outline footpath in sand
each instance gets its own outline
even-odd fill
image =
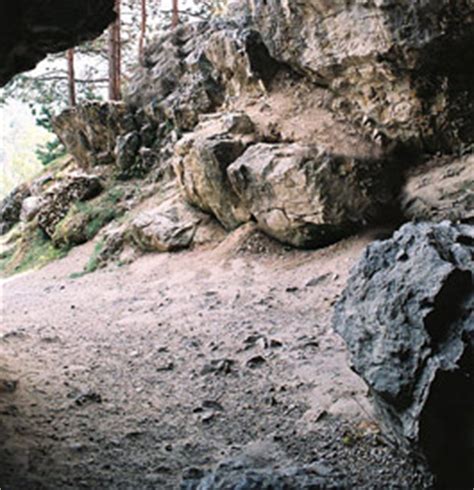
[[[318,462],[322,476],[344,475],[348,488],[422,488],[413,465],[390,447],[374,422],[365,385],[349,369],[343,342],[330,330],[331,309],[344,286],[350,268],[374,235],[364,234],[319,251],[291,251],[257,235],[250,239],[232,236],[216,249],[143,256],[131,265],[98,271],[73,280],[70,274],[81,270],[91,250],[91,244],[75,249],[68,257],[36,272],[3,281],[0,338],[0,481],[1,490],[67,489],[178,489],[183,474],[191,475],[230,457],[248,456],[256,466],[289,466]]]

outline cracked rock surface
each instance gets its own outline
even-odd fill
[[[442,483],[454,488],[463,488],[474,480],[472,472],[474,459],[474,386],[473,382],[474,368],[474,227],[444,222],[438,225],[428,223],[404,225],[390,240],[376,242],[368,247],[358,265],[353,269],[342,298],[336,306],[333,325],[337,332],[344,338],[349,349],[353,368],[368,384],[380,416],[386,427],[403,447],[418,454],[428,461]]]

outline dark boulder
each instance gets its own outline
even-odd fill
[[[354,268],[342,297],[336,307],[333,323],[334,328],[345,340],[349,349],[353,368],[368,384],[383,425],[389,430],[401,446],[426,460],[446,488],[472,488],[474,475],[474,227],[469,225],[454,225],[446,221],[440,224],[423,223],[405,225],[389,240],[376,242],[368,247],[358,265]]]
[[[193,469],[188,478],[184,478],[180,490],[301,490],[324,489],[324,490],[350,488],[342,475],[317,463],[310,465],[280,469],[254,467],[244,458],[224,461],[218,465],[214,471],[204,476],[199,469]]]

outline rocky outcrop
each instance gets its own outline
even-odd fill
[[[345,340],[350,351],[353,368],[368,384],[382,421],[402,446],[426,458],[439,478],[441,487],[450,488],[469,488],[474,480],[474,331],[474,226],[445,223],[431,224],[405,225],[389,240],[372,244],[352,272],[342,298],[336,307],[333,323],[335,329]]]
[[[329,154],[317,146],[304,146],[297,144],[271,144],[261,143],[251,147],[226,170],[232,187],[243,205],[256,220],[260,228],[271,236],[283,242],[299,247],[314,247],[323,246],[334,242],[364,225],[380,218],[382,212],[388,212],[389,204],[394,198],[397,188],[397,179],[390,162],[364,160]]]
[[[91,169],[96,166],[107,165],[114,165],[116,161],[115,151],[117,143],[117,139],[128,133],[134,134],[136,128],[134,118],[125,104],[118,102],[90,102],[71,108],[67,109],[53,119],[53,129],[69,152],[75,159],[79,166],[85,170]]]
[[[227,169],[237,158],[243,154],[250,144],[254,143],[257,139],[252,121],[244,113],[219,113],[210,116],[206,116],[193,132],[183,137],[177,145],[177,157],[174,161],[174,169],[186,200],[204,211],[211,213],[228,229],[232,229],[250,220],[250,215],[233,190],[227,176]]]
[[[77,172],[77,173],[70,174],[63,179],[58,181],[55,185],[48,189],[42,197],[42,203],[41,210],[37,213],[38,224],[41,229],[51,238],[55,235],[56,227],[67,214],[72,204],[78,202],[94,198],[102,192],[103,188],[99,178],[97,176],[85,174]]]
[[[456,159],[448,158],[442,158],[436,159],[412,170],[408,176],[402,192],[402,209],[406,218],[410,220],[441,221],[445,220],[474,222],[474,155]]]
[[[7,233],[12,227],[20,221],[22,207],[24,200],[30,196],[31,192],[29,186],[25,184],[23,184],[14,189],[11,193],[0,202],[0,235]]]
[[[98,36],[114,19],[115,15],[113,11],[114,0],[70,0],[66,3],[62,0],[18,0],[14,1],[2,1],[0,5],[0,86],[4,85],[15,74],[32,69],[41,60],[49,53],[63,51],[80,43]]]
[[[159,126],[147,117],[143,110],[135,111],[124,102],[101,102],[93,101],[64,111],[53,119],[54,130],[68,151],[82,169],[103,173],[112,172],[119,179],[145,176],[152,167],[157,167],[163,159],[160,155],[165,145],[164,139],[169,130],[163,123]]]
[[[368,224],[400,217],[400,189],[402,173],[416,161],[406,147],[453,150],[462,144],[465,152],[474,138],[471,51],[465,48],[474,37],[472,0],[396,2],[387,0],[361,2],[357,0],[326,2],[318,1],[244,0],[228,5],[233,17],[182,25],[150,43],[138,69],[131,79],[124,103],[93,102],[66,111],[54,120],[55,130],[80,167],[112,182],[118,179],[146,178],[145,185],[163,181],[181,189],[184,202],[169,207],[168,195],[158,196],[147,210],[129,217],[136,245],[148,250],[173,250],[196,242],[198,213],[188,220],[188,204],[216,218],[228,231],[251,221],[267,234],[287,244],[299,247],[320,247],[333,242]],[[417,171],[411,172],[401,197],[405,216],[410,219],[470,219],[472,202],[469,161],[461,172],[457,162],[445,168],[443,190],[437,182],[441,169],[419,179]],[[81,217],[64,221],[59,234],[77,240],[74,230],[85,228]],[[43,209],[38,216],[50,237],[59,220],[47,218]],[[60,212],[50,212],[65,219],[63,204]]]
[[[131,84],[128,102],[134,107],[144,108],[147,115],[152,119],[161,123],[165,120],[171,121],[173,125],[181,130],[190,130],[198,123],[200,114],[215,112],[227,98],[234,96],[244,90],[258,92],[278,72],[279,64],[269,56],[268,51],[257,32],[238,22],[230,21],[202,22],[183,26],[165,35],[149,47],[145,55],[142,69],[138,70]]]
[[[297,2],[276,0],[247,0],[248,8],[256,26],[272,57],[289,65],[318,83],[329,87],[337,96],[332,107],[352,121],[360,120],[380,139],[394,139],[412,143],[423,148],[450,149],[472,141],[474,134],[473,106],[474,102],[473,53],[470,48],[474,41],[474,5],[472,0],[456,0],[428,1],[424,0],[338,1],[305,0]]]

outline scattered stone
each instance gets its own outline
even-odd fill
[[[252,369],[258,368],[260,367],[267,362],[265,358],[262,356],[256,356],[251,358],[246,362],[246,366]]]
[[[12,394],[17,390],[18,384],[18,380],[10,380],[0,379],[0,393],[3,394]]]
[[[321,275],[314,278],[308,281],[305,286],[308,287],[315,287],[327,282],[328,281],[332,278],[332,274],[331,273],[328,273]]]
[[[231,359],[217,359],[209,361],[209,363],[205,364],[201,371],[201,374],[204,375],[212,373],[216,374],[222,374],[226,375],[231,373],[235,364],[235,360]]]
[[[156,367],[156,371],[161,372],[166,371],[170,371],[174,370],[175,366],[173,362],[169,362],[169,363],[159,366]]]
[[[88,391],[77,396],[74,401],[75,405],[79,406],[83,406],[90,403],[95,403],[99,404],[102,403],[102,399],[101,395],[93,391]]]

